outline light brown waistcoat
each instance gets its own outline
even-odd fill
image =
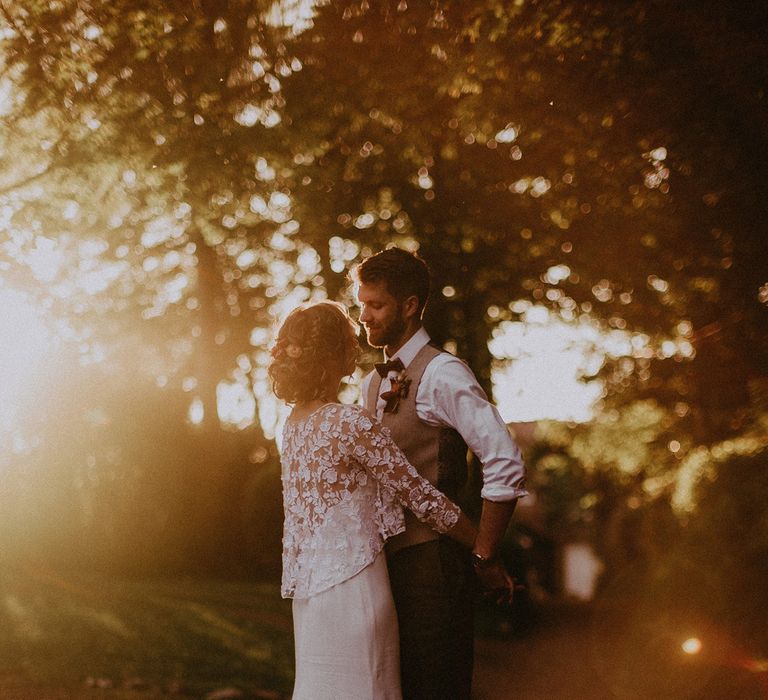
[[[389,429],[396,444],[402,449],[409,461],[419,473],[454,501],[467,479],[467,445],[456,430],[451,428],[431,426],[418,418],[416,410],[416,398],[420,382],[427,365],[443,351],[426,344],[404,371],[411,380],[407,396],[400,399],[396,412],[383,413],[382,424]],[[439,534],[417,519],[410,511],[405,511],[406,532],[391,538],[387,544],[388,553],[438,538]],[[365,400],[365,407],[374,415],[383,378],[373,374]]]

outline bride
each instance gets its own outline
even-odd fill
[[[397,700],[401,698],[397,620],[383,550],[385,540],[404,530],[403,506],[436,530],[472,547],[476,530],[460,509],[417,473],[378,422],[359,407],[339,404],[336,399],[341,378],[352,373],[359,350],[356,326],[342,305],[325,301],[295,309],[284,321],[276,337],[269,370],[276,396],[294,406],[284,428],[281,459],[284,512],[282,596],[293,599],[296,670],[293,700]]]

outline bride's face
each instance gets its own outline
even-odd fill
[[[360,346],[358,341],[357,336],[350,332],[350,341],[353,345],[355,349],[355,353],[348,358],[347,365],[344,370],[344,376],[348,376],[353,374],[357,366],[357,360],[359,353]]]

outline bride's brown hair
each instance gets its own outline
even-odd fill
[[[333,301],[322,301],[298,307],[287,316],[279,329],[271,352],[272,358],[268,371],[273,383],[273,391],[277,397],[288,403],[304,402],[316,399],[333,399],[327,393],[337,389],[328,385],[330,379],[352,373],[359,353],[357,324],[350,318],[345,307]]]

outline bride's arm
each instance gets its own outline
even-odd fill
[[[349,444],[350,456],[362,466],[418,518],[439,532],[446,534],[469,548],[473,546],[476,535],[476,528],[459,507],[417,472],[391,437],[376,420],[361,411],[352,424],[351,434],[347,436]]]

